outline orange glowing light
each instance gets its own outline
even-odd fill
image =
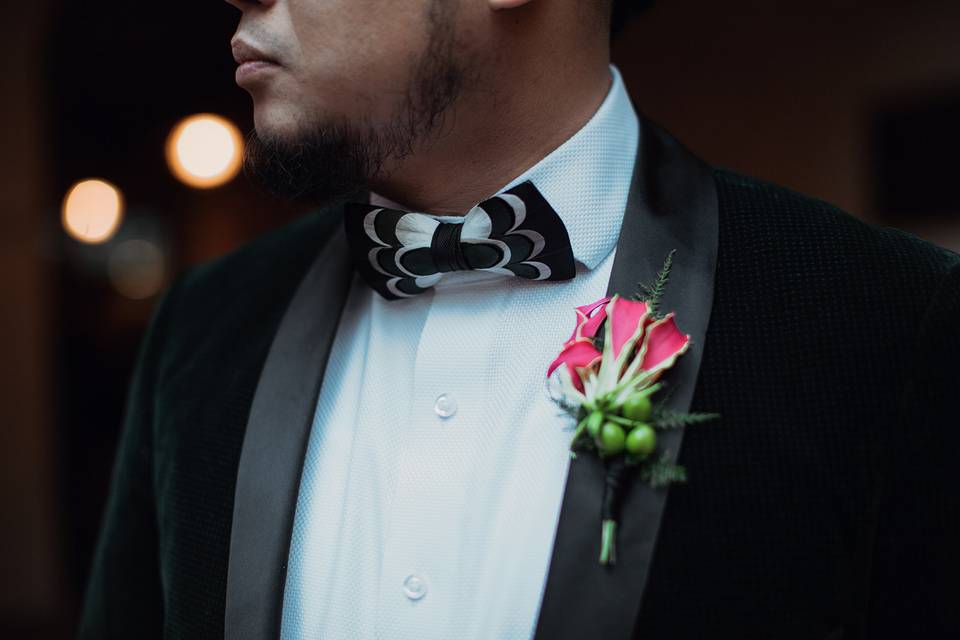
[[[216,187],[231,181],[240,170],[242,162],[243,140],[238,128],[228,120],[220,116],[207,113],[188,117],[175,126],[168,138],[166,146],[166,158],[172,173],[181,181],[189,186],[202,189]]]
[[[62,209],[62,223],[67,233],[80,242],[96,244],[105,242],[111,238],[117,230],[123,217],[123,197],[118,188],[105,180],[97,179],[88,179],[77,183],[71,187],[64,199]]]

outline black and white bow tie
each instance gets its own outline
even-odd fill
[[[438,282],[446,272],[465,270],[482,270],[534,280],[567,280],[575,277],[575,263],[567,231],[561,219],[532,183],[528,181],[478,204],[465,215],[461,222],[440,222],[435,215],[378,207],[368,204],[348,203],[344,218],[347,237],[355,264],[367,283],[387,299],[410,297],[423,292]]]

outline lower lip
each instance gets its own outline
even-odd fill
[[[253,81],[273,71],[279,69],[279,65],[271,62],[258,60],[254,61],[245,62],[238,66],[235,77],[238,85],[242,85]]]

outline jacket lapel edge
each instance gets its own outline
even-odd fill
[[[660,309],[675,312],[679,329],[690,335],[690,348],[661,379],[672,389],[665,406],[675,411],[689,412],[698,375],[712,306],[719,233],[718,199],[712,169],[651,121],[642,116],[640,142],[631,188],[607,292],[629,296],[636,291],[638,282],[652,285],[669,251],[677,249]],[[632,637],[649,576],[669,488],[652,489],[633,475],[623,497],[617,536],[617,565],[605,567],[599,564],[600,518],[605,473],[603,465],[593,454],[571,459],[550,567],[535,634],[536,640],[558,640],[591,637],[624,640]],[[684,428],[658,432],[659,447],[672,463],[678,459]],[[691,482],[696,482],[697,469],[690,470]]]
[[[349,290],[351,270],[342,225],[338,225],[307,271],[292,298],[273,339],[252,401],[238,467],[230,545],[225,608],[225,637],[235,639],[279,637],[288,555],[303,463],[311,429],[315,405],[340,316]]]

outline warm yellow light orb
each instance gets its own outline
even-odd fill
[[[89,179],[77,183],[71,187],[63,201],[62,212],[62,222],[65,230],[74,238],[81,242],[93,244],[101,243],[110,239],[119,227],[123,214],[123,198],[118,188],[106,181],[98,179]]]
[[[195,188],[210,188],[219,186],[233,179],[241,169],[243,142],[242,137],[236,126],[224,118],[214,114],[198,114],[184,119],[175,126],[167,141],[166,150],[167,161],[173,174],[184,183]]]

